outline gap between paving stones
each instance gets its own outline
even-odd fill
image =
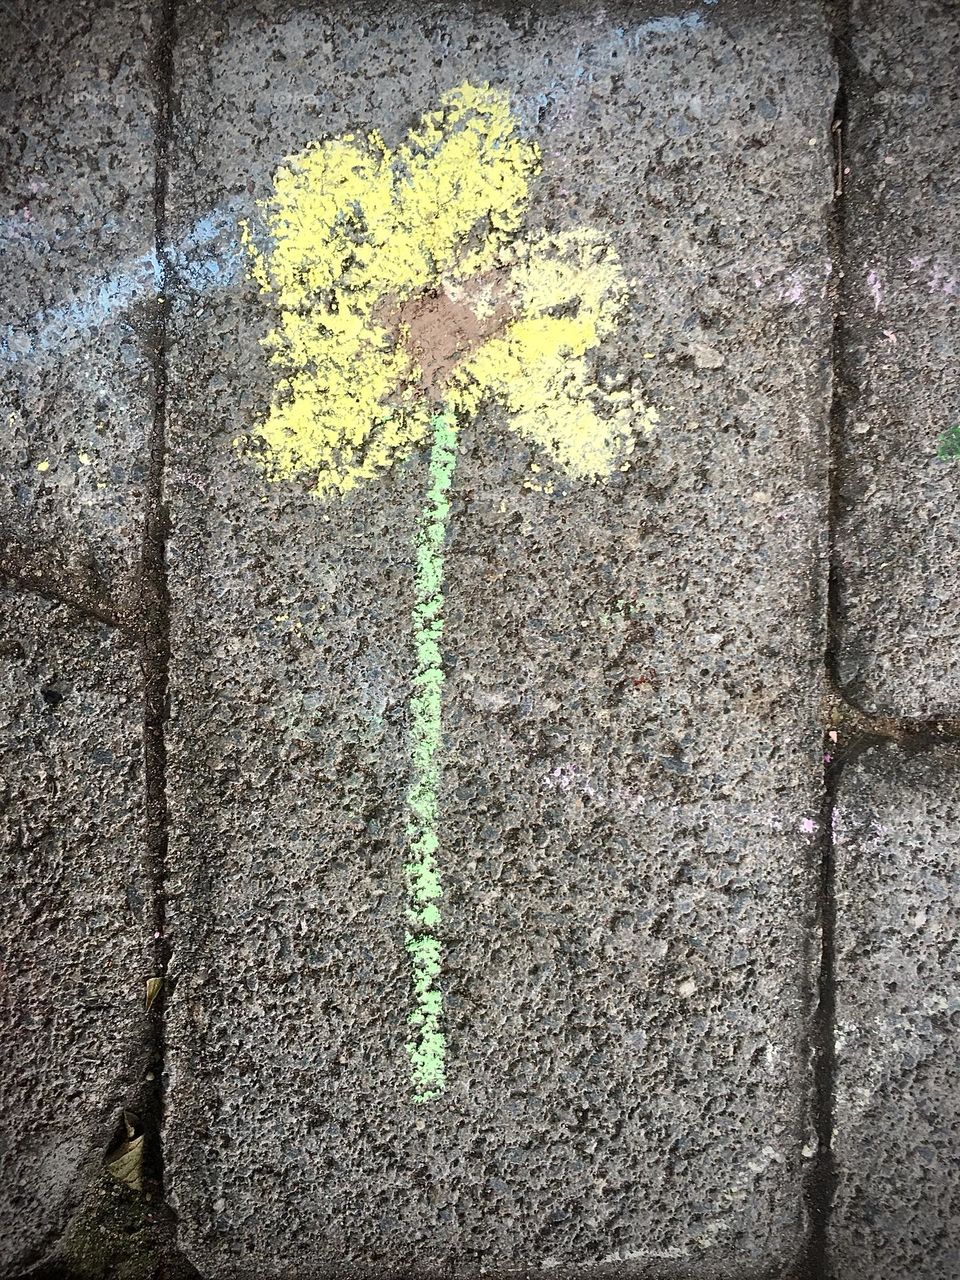
[[[830,1217],[837,1179],[833,1147],[835,1080],[835,976],[834,947],[836,916],[834,855],[832,825],[842,758],[840,751],[832,761],[830,729],[824,727],[824,787],[820,822],[818,916],[812,927],[820,932],[820,957],[811,1030],[813,1073],[812,1117],[818,1148],[805,1187],[810,1218],[806,1267],[811,1280],[825,1280],[829,1274],[829,1239]],[[847,99],[852,73],[850,40],[851,0],[836,0],[831,16],[838,83],[831,130],[834,143],[834,197],[831,233],[835,304],[832,340],[832,390],[828,433],[826,630],[825,677],[836,688],[836,622],[839,604],[836,544],[841,448],[845,424],[844,381],[844,329],[846,246],[846,212],[843,181],[843,155],[847,138]]]
[[[169,615],[166,570],[168,515],[164,496],[167,396],[167,330],[174,279],[166,232],[166,206],[172,103],[173,53],[176,36],[176,0],[160,0],[149,64],[154,83],[156,106],[154,207],[154,246],[159,269],[159,293],[142,333],[153,366],[154,398],[152,418],[147,431],[146,479],[139,567],[115,600],[100,581],[83,582],[76,572],[57,570],[43,554],[25,553],[9,540],[0,548],[0,576],[11,578],[27,591],[64,602],[92,620],[125,630],[139,645],[143,703],[144,820],[143,873],[149,896],[147,953],[153,976],[163,984],[147,1010],[149,1067],[135,1105],[138,1130],[145,1135],[143,1166],[144,1187],[157,1193],[140,1204],[150,1237],[156,1276],[185,1277],[196,1273],[175,1251],[173,1216],[165,1202],[162,1146],[165,983],[170,951],[165,935],[165,888],[168,813],[166,793],[165,723],[168,711]],[[83,1223],[72,1224],[52,1255],[30,1271],[31,1280],[61,1280],[75,1271],[62,1255],[64,1245]],[[116,1142],[125,1136],[117,1125]],[[119,1236],[114,1247],[123,1247]]]
[[[141,597],[143,625],[144,763],[146,868],[152,890],[155,976],[165,981],[171,951],[165,936],[165,891],[168,814],[166,787],[165,721],[168,713],[169,629],[169,604],[166,573],[168,515],[164,497],[164,472],[166,460],[167,364],[167,329],[171,308],[170,294],[174,283],[166,232],[166,206],[172,109],[173,52],[176,39],[176,0],[162,0],[157,19],[156,43],[151,59],[157,97],[154,204],[156,258],[160,266],[159,289],[150,337],[153,349],[155,398],[153,419],[148,436],[147,475],[141,558]],[[151,1010],[156,1069],[148,1123],[150,1136],[149,1170],[163,1195],[163,1155],[160,1137],[163,1116],[164,1014],[166,991],[163,987]]]
[[[836,856],[832,831],[836,802],[844,770],[876,743],[893,742],[907,755],[917,754],[960,739],[960,717],[918,718],[867,713],[844,696],[838,674],[840,593],[837,533],[850,384],[846,345],[846,317],[849,306],[847,230],[844,166],[848,153],[848,101],[856,91],[858,73],[851,41],[851,0],[835,0],[831,13],[838,86],[833,122],[835,173],[832,237],[834,274],[835,316],[832,344],[832,397],[829,426],[827,613],[827,648],[824,656],[826,689],[820,706],[824,729],[824,794],[820,824],[819,921],[821,952],[812,1035],[814,1070],[813,1120],[819,1147],[806,1186],[810,1223],[805,1273],[812,1280],[831,1280],[830,1227],[838,1176],[833,1147],[835,1112],[836,1031],[835,943],[837,918],[836,897]]]
[[[841,763],[839,753],[834,763],[828,748],[831,730],[824,726],[824,782],[820,824],[817,917],[812,926],[820,936],[820,954],[811,1027],[811,1050],[813,1069],[812,1120],[817,1139],[817,1150],[805,1183],[809,1217],[806,1267],[810,1280],[825,1280],[829,1273],[829,1234],[831,1210],[837,1178],[832,1144],[835,1084],[835,980],[834,947],[836,907],[832,822]],[[830,234],[835,304],[831,354],[832,388],[828,427],[826,624],[825,679],[835,686],[836,621],[838,600],[836,539],[841,445],[845,423],[844,388],[844,280],[846,261],[846,213],[843,180],[843,155],[846,148],[847,98],[851,75],[849,35],[851,15],[850,0],[836,0],[831,15],[837,87],[831,130],[834,147],[834,193]]]
[[[818,918],[812,925],[820,933],[820,957],[811,1030],[813,1078],[812,1118],[817,1140],[817,1153],[811,1164],[805,1187],[810,1218],[806,1266],[811,1280],[827,1280],[829,1273],[829,1236],[831,1211],[837,1180],[833,1143],[836,1050],[835,1043],[835,975],[834,948],[836,917],[835,868],[832,828],[838,782],[844,759],[839,751],[833,757],[831,730],[825,726],[823,739],[824,777],[819,846]],[[834,190],[831,237],[835,305],[832,338],[832,389],[828,433],[826,629],[825,679],[836,688],[836,620],[838,615],[837,520],[840,486],[841,444],[846,423],[844,392],[845,356],[844,327],[846,251],[846,205],[843,180],[843,159],[847,146],[847,104],[853,71],[850,42],[851,0],[836,0],[831,15],[838,88],[831,127],[834,148]]]

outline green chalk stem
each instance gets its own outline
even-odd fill
[[[446,1042],[443,1019],[441,923],[440,898],[443,893],[438,869],[439,827],[438,798],[441,770],[440,760],[443,675],[442,659],[444,550],[450,506],[448,496],[456,462],[457,434],[455,415],[442,411],[432,417],[428,494],[418,522],[413,620],[416,666],[411,703],[412,782],[407,796],[408,859],[405,865],[407,897],[407,928],[405,946],[412,966],[412,1007],[408,1019],[410,1037],[406,1045],[417,1102],[429,1102],[441,1096],[445,1085]]]

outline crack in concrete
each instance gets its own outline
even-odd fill
[[[131,588],[127,587],[115,598],[91,566],[84,574],[57,563],[54,557],[22,546],[13,538],[0,532],[0,577],[34,595],[70,607],[88,619],[121,631],[137,641],[142,634],[131,607]]]

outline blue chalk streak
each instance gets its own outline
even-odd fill
[[[634,36],[675,33],[684,30],[697,28],[704,24],[700,14],[694,11],[690,11],[680,15],[651,19],[641,24],[635,31]]]
[[[127,262],[106,278],[93,282],[71,301],[38,313],[21,325],[0,329],[0,362],[14,363],[24,358],[55,350],[65,343],[96,329],[137,302],[158,298],[166,273],[155,252],[151,251]],[[240,277],[242,268],[240,248],[236,236],[236,213],[231,210],[221,210],[202,217],[170,248],[167,257],[174,284],[199,293],[229,285]],[[197,252],[221,237],[226,237],[222,245],[201,255]]]

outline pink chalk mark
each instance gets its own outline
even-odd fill
[[[935,264],[930,273],[928,287],[931,292],[942,293],[948,296],[956,296],[958,292],[958,280],[956,276],[948,273],[948,268],[940,264]]]
[[[867,284],[873,299],[875,310],[879,311],[882,301],[882,285],[876,270],[872,269],[867,273]]]

